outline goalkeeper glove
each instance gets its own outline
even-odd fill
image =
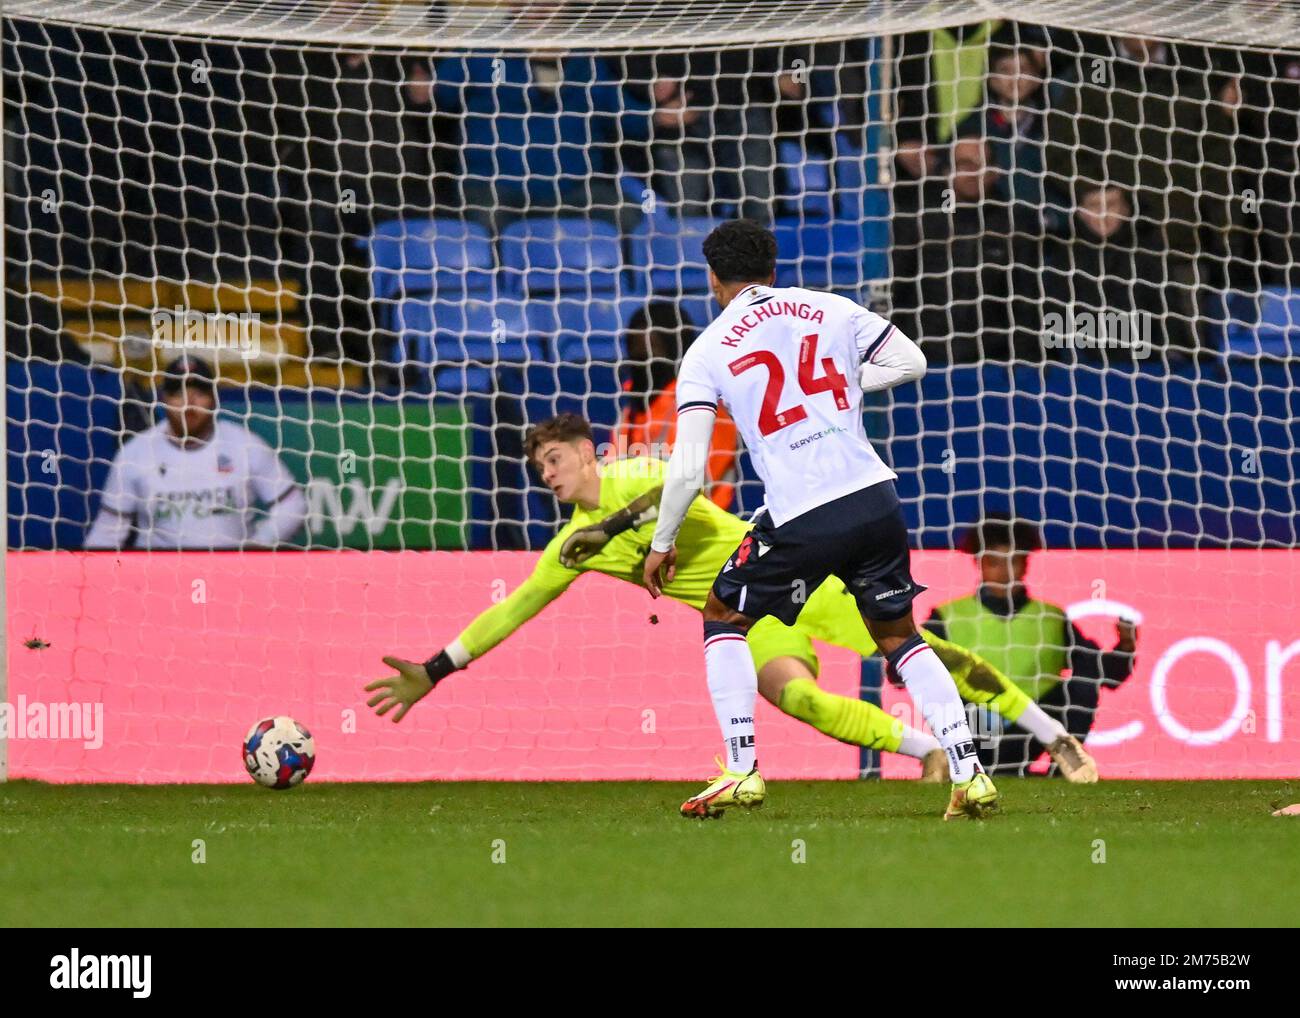
[[[573,568],[594,556],[614,537],[630,529],[634,529],[657,519],[659,503],[662,493],[662,485],[658,485],[637,498],[627,506],[613,513],[597,523],[578,529],[567,538],[561,548],[559,556],[561,564],[568,568]]]
[[[382,662],[399,672],[396,676],[379,679],[365,686],[365,691],[376,693],[368,701],[368,706],[374,708],[377,715],[382,717],[394,708],[399,708],[393,719],[394,723],[401,721],[412,706],[429,693],[437,683],[458,669],[445,650],[423,664],[417,663],[394,657],[384,657]]]

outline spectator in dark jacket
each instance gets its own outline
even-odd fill
[[[975,363],[986,360],[1037,359],[1042,355],[1035,335],[1016,329],[1019,303],[1036,292],[1026,261],[1029,227],[1014,220],[1014,208],[1005,203],[985,200],[997,187],[1000,174],[983,139],[967,137],[951,145],[952,176],[939,205],[916,217],[896,216],[894,223],[894,302],[896,314],[913,322],[901,328],[920,342],[932,363]]]
[[[1146,357],[1166,349],[1183,354],[1195,348],[1195,306],[1188,291],[1166,277],[1167,260],[1157,254],[1158,235],[1139,236],[1128,194],[1121,187],[1082,186],[1071,241],[1055,244],[1043,272],[1045,329],[1050,315],[1056,314],[1065,327],[1049,346],[1061,351],[1081,348],[1097,356],[1109,348],[1111,357]],[[1126,329],[1138,326],[1149,331],[1142,337],[1128,336],[1117,348],[1093,344],[1108,321]],[[1053,354],[1060,359],[1072,359],[1067,352]],[[1086,333],[1080,325],[1087,318]]]
[[[1262,285],[1300,286],[1300,130],[1300,52],[1227,49],[1219,51],[1219,67],[1234,81],[1237,131],[1233,140],[1237,169],[1235,194],[1243,200],[1233,205],[1243,229],[1236,234],[1243,242],[1236,254],[1242,264],[1232,281],[1242,289],[1254,289]]]
[[[1211,74],[1206,50],[1142,38],[1109,39],[1107,55],[1079,64],[1084,76],[1054,84],[1049,95],[1046,156],[1052,184],[1064,191],[1074,190],[1079,180],[1125,188],[1133,203],[1139,236],[1156,235],[1165,270],[1161,276],[1187,291],[1194,304],[1206,283],[1217,282],[1226,259],[1230,209],[1233,122],[1225,100],[1230,84],[1222,75]]]
[[[1036,46],[995,43],[990,48],[987,102],[983,110],[973,113],[959,131],[962,135],[972,131],[969,121],[977,121],[988,138],[995,162],[1002,171],[997,190],[998,198],[1018,205],[1017,218],[1039,224],[1038,234],[1061,234],[1067,229],[1070,203],[1068,197],[1046,181],[1044,162],[1044,52]]]
[[[943,156],[960,123],[982,104],[989,42],[1002,23],[992,21],[912,33],[898,37],[894,43],[896,89],[894,214],[907,215],[932,206],[947,171]]]
[[[728,204],[745,218],[769,222],[773,187],[775,108],[781,52],[771,47],[746,50],[670,52],[628,56],[623,62],[626,91],[632,103],[650,107],[649,158],[633,169],[651,174],[654,190],[680,215],[719,215]],[[632,148],[636,149],[638,135],[632,133]]]
[[[288,171],[285,190],[303,199],[301,227],[293,234],[302,238],[302,251],[288,251],[290,260],[306,266],[307,307],[312,351],[317,354],[342,353],[365,364],[392,345],[392,337],[380,337],[370,287],[367,249],[357,243],[383,222],[403,217],[427,218],[447,209],[453,199],[445,185],[435,191],[434,180],[451,178],[454,149],[446,143],[456,124],[436,117],[431,103],[429,66],[424,59],[370,51],[274,51],[277,68],[275,113]]]

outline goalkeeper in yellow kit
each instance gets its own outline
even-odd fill
[[[639,457],[600,463],[588,421],[575,414],[563,414],[530,430],[525,453],[558,499],[575,506],[571,519],[548,544],[530,577],[509,596],[481,613],[452,643],[423,664],[392,657],[382,659],[398,673],[368,684],[369,704],[381,716],[397,707],[397,722],[440,681],[492,649],[561,594],[584,572],[599,572],[640,586],[667,463],[655,458]],[[854,602],[839,579],[832,577],[810,593],[793,627],[769,616],[752,626],[747,638],[763,696],[785,713],[842,742],[899,753],[923,760],[923,780],[946,781],[947,763],[936,739],[902,723],[871,703],[822,691],[815,681],[819,666],[812,639],[854,650],[865,658],[877,650]],[[1007,720],[1025,727],[1046,745],[1066,778],[1076,782],[1096,781],[1096,766],[1080,744],[1007,678],[977,655],[928,633],[922,633],[951,674],[964,700],[989,705]],[[664,588],[665,595],[701,611],[719,571],[751,526],[701,496],[692,503],[678,537],[676,571]]]

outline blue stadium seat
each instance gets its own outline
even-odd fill
[[[1300,350],[1300,291],[1291,291],[1284,288],[1267,288],[1261,296],[1260,313],[1256,336],[1259,353],[1280,357],[1288,357]]]
[[[1285,333],[1300,333],[1300,291],[1292,291],[1285,288],[1265,288],[1261,304],[1259,328],[1263,330]]]
[[[642,223],[631,237],[632,263],[648,280],[647,289],[651,292],[675,294],[708,294],[707,267],[702,250],[703,239],[722,221],[706,217],[684,217],[679,220],[668,218],[651,218]]]
[[[501,240],[502,262],[507,292],[516,296],[551,293],[610,294],[617,292],[623,270],[623,260],[620,236],[616,227],[602,221],[568,217],[537,217],[519,220],[504,229]]]
[[[678,299],[679,305],[699,332],[708,326],[719,311],[712,296],[707,294],[685,294]]]
[[[1300,291],[1274,287],[1263,289],[1258,293],[1231,291],[1215,294],[1206,301],[1205,314],[1211,325],[1211,334],[1230,355],[1287,357],[1300,348]]]
[[[865,216],[864,195],[867,182],[866,152],[846,139],[841,131],[836,136],[836,154],[834,166],[837,214],[839,218],[853,222],[859,221]]]
[[[440,301],[433,299],[407,298],[398,305],[395,318],[398,346],[393,358],[401,365],[429,365],[435,391],[442,393],[488,391],[492,386],[495,369],[503,365],[520,365],[543,358],[541,346],[529,336],[528,325],[517,304],[469,299],[461,301]]]
[[[644,304],[644,298],[634,297],[574,298],[561,295],[557,301],[528,301],[525,311],[530,336],[548,341],[559,364],[585,365],[590,362],[617,363],[622,357],[622,335],[633,313]]]
[[[805,222],[795,219],[783,219],[776,222],[774,230],[778,246],[778,285],[826,289],[856,290],[864,281],[864,234],[861,224],[843,221]]]
[[[490,236],[482,226],[450,218],[393,220],[379,225],[371,236],[364,241],[370,252],[372,267],[372,290],[376,299],[388,299],[408,294],[432,293],[445,300],[474,296],[487,297],[493,294],[496,264]]]
[[[804,219],[829,219],[833,213],[831,187],[832,168],[829,159],[807,155],[801,142],[785,141],[778,145],[777,154],[779,178],[783,181],[779,196],[791,214],[801,214]]]

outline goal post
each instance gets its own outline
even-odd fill
[[[716,739],[698,648],[698,613],[682,605],[648,607],[644,590],[592,575],[394,727],[368,714],[360,690],[386,653],[422,660],[521,584],[567,513],[524,462],[526,429],[561,411],[587,416],[601,455],[667,454],[676,361],[715,314],[700,243],[715,223],[740,215],[763,220],[778,238],[777,285],[833,291],[881,311],[927,352],[923,382],[867,400],[866,430],[893,469],[915,544],[920,616],[975,593],[981,577],[962,542],[980,520],[1005,512],[1042,530],[1027,589],[1067,611],[1069,626],[1109,651],[1121,616],[1143,619],[1132,675],[1091,678],[1097,709],[1089,740],[1107,777],[1285,776],[1300,766],[1300,730],[1294,726],[1300,499],[1300,241],[1300,2],[804,0],[457,0],[15,1],[3,7],[5,417],[7,520],[0,774],[64,781],[243,781],[233,748],[257,717],[290,714],[315,733],[321,779],[695,777]],[[855,777],[867,759],[764,706],[765,771],[776,777]],[[709,497],[742,516],[761,506],[764,492],[741,441],[711,459]],[[165,402],[190,391],[216,399],[218,438],[179,442]],[[856,652],[819,646],[823,685],[853,698],[864,685]],[[885,687],[881,706],[912,722],[907,700]],[[916,764],[886,753],[884,776],[910,776]]]

